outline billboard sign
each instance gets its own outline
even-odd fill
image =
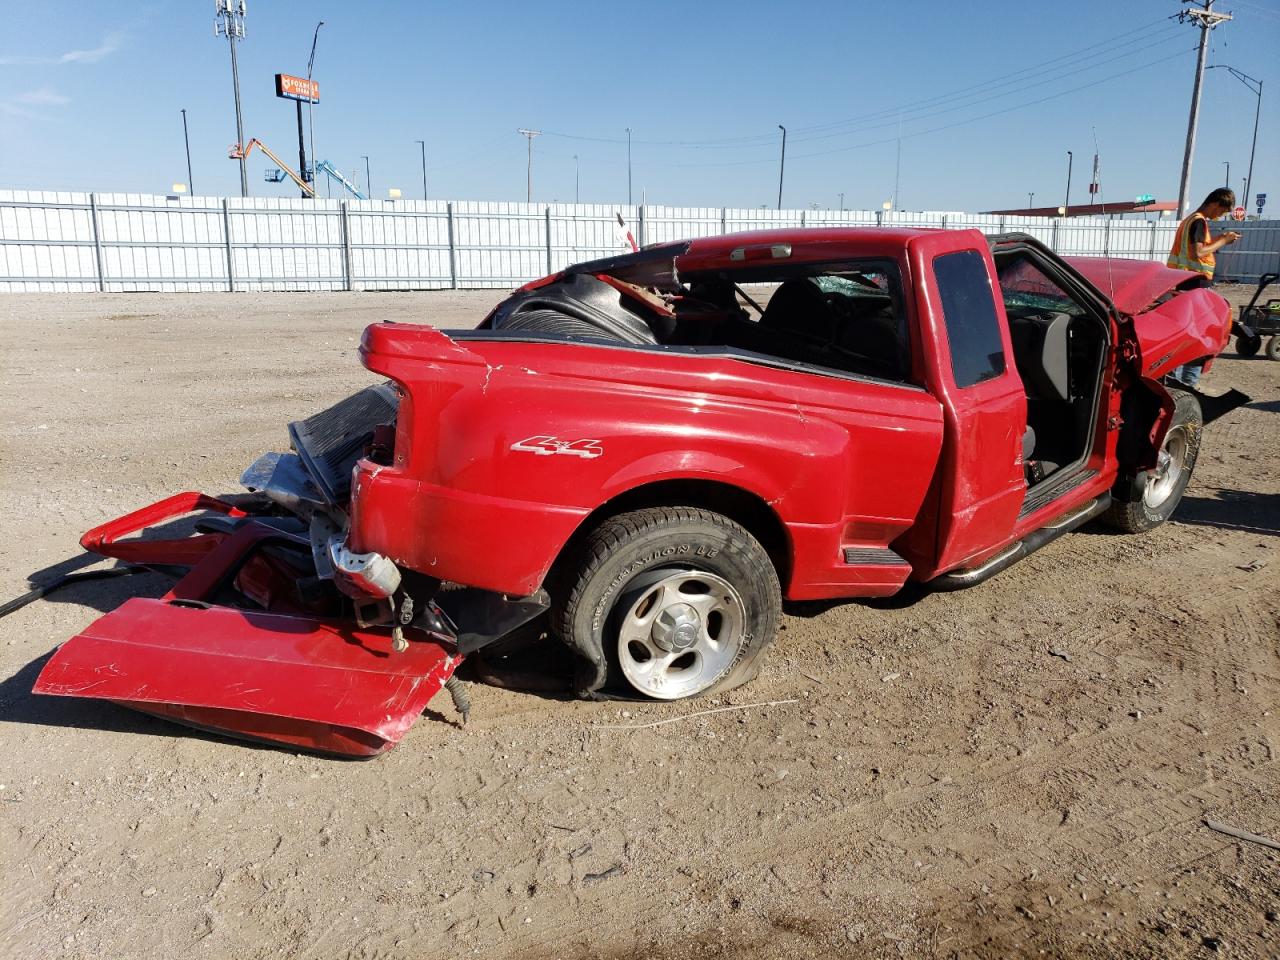
[[[313,103],[319,103],[319,87],[317,81],[285,74],[275,74],[276,93],[278,97]]]

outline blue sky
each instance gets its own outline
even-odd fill
[[[1074,152],[1073,202],[1084,201],[1095,140],[1101,152],[1103,197],[1123,201],[1145,192],[1176,200],[1198,30],[1167,18],[1182,6],[1174,0],[964,3],[916,0],[867,6],[836,2],[700,2],[586,3],[248,0],[247,38],[238,48],[246,137],[259,137],[292,164],[297,158],[294,104],[274,97],[274,72],[304,74],[315,22],[323,18],[314,70],[323,98],[314,115],[317,153],[364,180],[363,154],[369,156],[375,195],[398,186],[408,198],[422,195],[418,139],[427,140],[429,194],[442,199],[524,200],[527,144],[518,126],[546,131],[534,144],[534,200],[573,201],[576,154],[583,202],[626,202],[626,127],[632,128],[632,193],[654,204],[772,206],[777,202],[780,123],[789,127],[783,206],[806,206],[876,208],[893,194],[897,172],[900,209],[973,210],[1063,202],[1069,149]],[[239,195],[237,166],[225,153],[236,138],[227,41],[213,36],[213,3],[205,0],[5,2],[6,33],[0,39],[0,188],[160,192],[187,178],[179,109],[187,108],[196,193]],[[1264,82],[1263,114],[1254,167],[1254,191],[1271,192],[1269,213],[1280,207],[1280,1],[1220,0],[1216,8],[1236,17],[1213,32],[1209,63],[1228,64]],[[1192,185],[1194,201],[1225,180],[1227,160],[1238,192],[1247,169],[1256,97],[1223,68],[1207,72]],[[261,180],[269,161],[256,155],[250,160],[250,189],[254,196],[293,196],[296,190]]]

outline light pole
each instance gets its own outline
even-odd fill
[[[786,127],[780,124],[777,126],[782,132],[779,184],[777,208],[779,211],[782,205],[783,183],[785,168]]]
[[[1230,161],[1223,161],[1226,169],[1224,186],[1228,189],[1230,189]]]
[[[310,181],[313,187],[312,198],[317,197],[314,191],[315,177],[314,173],[317,160],[314,143],[314,100],[308,100],[308,116],[309,134],[312,162],[312,174]],[[319,28],[324,25],[326,21],[320,20],[317,25],[313,34],[313,42],[308,63],[307,81],[311,81]],[[305,170],[300,172],[304,180],[308,179]]]
[[[373,193],[371,183],[370,163],[368,155],[362,155],[361,158],[365,161],[366,169],[366,194],[369,199],[373,199]]]
[[[420,145],[421,151],[422,178],[423,184],[423,197],[424,201],[428,199],[427,192],[427,179],[425,155],[425,140],[417,140],[416,142]]]
[[[1071,150],[1067,151],[1068,161],[1068,170],[1066,192],[1064,203],[1064,215],[1066,215],[1070,205],[1069,203],[1071,184],[1072,172],[1073,154]]]
[[[242,150],[239,160],[242,198],[248,196],[247,162],[243,153],[244,144],[243,129],[236,49],[237,40],[242,40],[245,36],[244,20],[246,13],[245,0],[215,0],[215,36],[224,35],[229,39],[234,91],[238,146]]]
[[[1252,173],[1259,121],[1262,89],[1262,81],[1253,78],[1232,67],[1223,65],[1215,65],[1206,69],[1224,68],[1243,83],[1257,97],[1257,103],[1255,111],[1255,120],[1248,172],[1246,176],[1244,188],[1244,195],[1241,199],[1241,205],[1247,207],[1252,183]]]
[[[627,172],[628,194],[628,206],[632,206],[632,170],[631,147],[631,128],[626,128],[627,142]]]
[[[541,131],[524,128],[519,128],[517,132],[522,135],[526,136],[528,142],[527,165],[527,202],[532,203],[532,151],[533,141],[535,137],[541,135]]]
[[[184,140],[186,151],[186,158],[188,170],[188,180],[187,184],[190,194],[194,196],[194,189],[192,181],[192,173],[190,152],[186,110],[184,107],[181,111],[183,123],[184,135]]]
[[[838,194],[839,200],[839,211],[842,213],[844,209],[844,199],[845,195],[842,191]]]
[[[1029,192],[1028,197],[1028,209],[1033,208],[1034,204],[1034,192]]]

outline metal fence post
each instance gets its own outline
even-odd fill
[[[1109,258],[1110,254],[1111,219],[1109,218],[1105,221],[1104,242],[1104,249],[1103,256]]]
[[[727,233],[727,208],[722,207],[720,215],[720,226],[722,235]]]
[[[235,292],[234,265],[231,226],[228,198],[223,198],[222,205],[225,249],[227,273],[227,286],[228,292]]]
[[[803,229],[806,225],[806,213],[803,209],[800,213],[800,227]]]
[[[883,209],[875,211],[876,223],[876,227],[883,227]]]
[[[1059,228],[1059,219],[1054,217],[1052,224],[1051,245],[1051,250],[1056,253],[1058,252]]]
[[[343,199],[340,203],[341,217],[341,236],[343,251],[344,273],[344,289],[349,292],[354,290],[353,264],[349,212],[348,202]]]
[[[1006,219],[1004,216],[1000,216],[998,220],[998,231],[1001,235],[1006,232]]]
[[[457,272],[454,215],[454,203],[449,201],[446,205],[447,219],[447,229],[450,284],[451,289],[457,289]]]
[[[1157,232],[1158,222],[1154,220],[1150,224],[1150,230],[1149,259],[1156,260],[1157,238]]]
[[[549,206],[544,208],[545,230],[546,268],[548,276],[553,272],[552,261],[551,211]]]
[[[645,235],[645,208],[642,204],[638,209],[638,246],[643,248],[646,242]]]
[[[944,213],[941,220],[941,229],[946,230],[950,229],[949,224],[949,216]]]
[[[95,192],[90,194],[90,209],[98,279],[98,288],[100,292],[105,292],[105,279],[103,253],[100,233],[99,216]]]

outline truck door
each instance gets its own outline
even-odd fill
[[[1014,366],[1007,321],[987,240],[978,230],[967,230],[920,236],[908,242],[908,256],[914,276],[926,386],[942,402],[944,423],[943,447],[929,506],[934,511],[933,524],[920,524],[904,547],[923,578],[979,560],[1010,539],[1024,496],[1023,441],[1027,423],[1025,390]]]

